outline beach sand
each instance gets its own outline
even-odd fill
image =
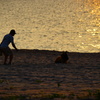
[[[59,63],[59,64],[54,63],[55,59],[62,54],[61,53],[61,52],[56,51],[40,50],[20,50],[17,52],[13,50],[14,55],[14,59],[12,65],[2,65],[4,56],[0,56],[0,97],[16,95],[22,95],[27,96],[32,98],[36,98],[36,99],[37,100],[43,100],[39,98],[41,98],[47,95],[54,94],[60,94],[67,95],[67,96],[72,93],[76,95],[80,94],[80,95],[88,91],[91,91],[100,90],[100,53],[84,53],[68,52],[69,60],[67,64],[63,64]],[[58,99],[55,98],[51,100],[63,100],[60,98]],[[65,98],[64,100],[70,100]],[[26,100],[30,100],[32,99],[25,99]],[[50,100],[48,99],[42,99],[45,100]],[[31,100],[35,100],[35,99],[33,99]]]

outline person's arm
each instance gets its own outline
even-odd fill
[[[14,42],[12,42],[12,46],[14,47],[17,52],[18,50],[16,47]]]

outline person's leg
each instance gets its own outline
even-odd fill
[[[7,52],[6,48],[1,47],[0,49],[4,56],[4,64],[3,62],[4,65],[7,64],[8,55]]]
[[[12,54],[8,57],[10,57],[9,60],[8,64],[11,64],[13,59],[13,54]]]
[[[8,56],[9,58],[8,64],[10,64],[12,63],[13,55],[13,54],[10,48],[8,47],[3,50],[4,52],[5,59],[4,60],[4,64],[7,64]]]
[[[2,51],[0,47],[0,56],[2,56]]]
[[[8,55],[4,54],[5,58],[4,59],[4,65],[8,64],[7,63]]]
[[[9,59],[8,65],[9,64],[11,64],[13,59],[13,54],[11,49],[9,47],[7,51],[8,51]]]

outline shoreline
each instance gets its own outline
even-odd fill
[[[40,49],[19,49],[19,51],[41,51],[54,52],[65,52],[65,50],[61,50],[63,51],[52,50]],[[100,53],[99,51],[97,52],[81,52],[75,51],[77,52],[73,51],[75,52],[67,51],[66,49],[67,52],[72,53],[92,53],[90,54],[95,53],[93,54],[98,53]],[[11,50],[15,51],[15,49],[13,49]]]

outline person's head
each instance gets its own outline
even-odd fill
[[[17,33],[14,31],[16,30],[12,29],[9,34],[11,34],[13,36]]]

